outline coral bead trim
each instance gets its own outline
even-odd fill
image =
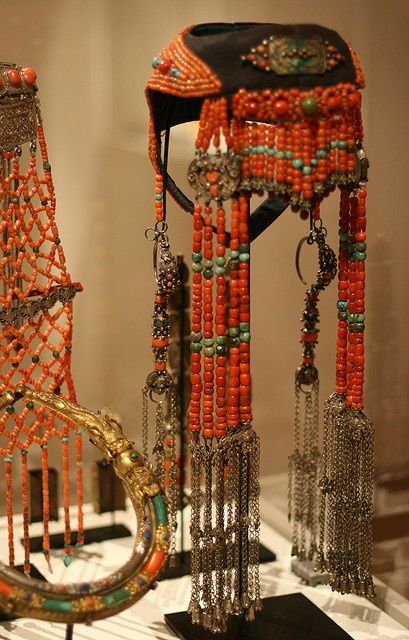
[[[194,54],[183,42],[184,35],[190,31],[190,27],[182,30],[176,38],[157,56],[153,58],[152,65],[154,72],[147,84],[147,88],[181,97],[195,97],[221,93],[221,82],[208,66]]]

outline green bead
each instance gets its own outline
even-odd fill
[[[30,401],[26,403],[26,407],[29,409],[33,409],[34,407],[34,403],[31,401]]]
[[[193,263],[192,266],[192,271],[197,272],[201,272],[203,269],[203,265],[200,263]]]
[[[250,254],[248,253],[242,253],[241,255],[240,253],[239,260],[241,262],[249,262],[250,258]]]
[[[204,267],[208,269],[211,269],[213,266],[213,261],[211,260],[205,260],[204,263]]]
[[[11,454],[9,454],[4,457],[4,462],[12,462],[13,458],[13,455]]]
[[[12,414],[16,411],[15,410],[14,406],[11,405],[6,408],[7,413]]]
[[[310,174],[312,170],[310,166],[309,167],[308,165],[303,167],[303,175],[308,175]]]
[[[293,154],[292,153],[292,152],[288,150],[289,151],[285,151],[285,155],[286,159],[292,159]]]
[[[216,266],[214,272],[215,270],[216,275],[225,275],[226,271],[226,269],[224,267],[220,266]]]
[[[42,608],[45,610],[57,612],[67,612],[72,611],[73,607],[73,603],[71,601],[67,601],[45,598],[42,603]]]
[[[129,458],[133,461],[135,461],[139,459],[139,455],[137,451],[131,451],[129,455]]]
[[[68,443],[69,439],[67,436],[63,436],[62,438],[61,436],[61,442],[66,443]]]
[[[239,328],[241,332],[249,331],[250,327],[250,324],[247,322],[242,322],[239,324]]]
[[[227,351],[226,345],[217,345],[216,348],[216,355],[221,356],[222,356],[226,355]]]
[[[30,197],[24,197],[24,201],[25,203],[29,203],[30,201]]]
[[[228,330],[229,336],[234,337],[238,336],[239,334],[239,328],[237,327],[230,327]]]
[[[357,242],[356,245],[356,250],[360,252],[365,252],[367,247],[366,243],[364,242]]]
[[[203,272],[203,275],[205,279],[211,279],[213,276],[213,269],[206,268]]]
[[[35,247],[37,246],[33,247],[33,252],[37,254],[39,253],[39,247]]]
[[[34,363],[38,363],[40,359],[38,355],[34,355],[32,358],[32,362]]]
[[[363,252],[357,251],[355,255],[357,261],[364,261],[366,258],[367,257],[365,252]]]
[[[205,347],[209,347],[213,346],[214,342],[212,338],[208,338],[204,339],[203,343]]]
[[[247,243],[241,243],[239,246],[239,254],[246,253],[248,253],[250,250],[250,245]]]
[[[46,162],[43,163],[43,168],[47,170],[50,170],[51,168],[51,167],[50,163]]]
[[[330,147],[333,149],[338,147],[338,141],[336,140],[334,140],[330,142]]]
[[[198,263],[201,262],[202,258],[202,253],[198,252],[193,252],[192,255],[192,260],[194,263]]]
[[[227,336],[225,335],[220,335],[216,337],[216,344],[218,345],[222,345],[226,344],[227,340]]]
[[[345,300],[338,300],[337,303],[337,307],[342,311],[346,311],[348,306],[348,302]]]
[[[356,322],[355,325],[355,329],[357,332],[361,332],[364,331],[365,327],[365,324],[360,322]]]
[[[348,313],[345,311],[339,311],[337,315],[338,319],[342,321],[344,321],[348,319]]]
[[[308,115],[312,115],[316,112],[318,104],[316,98],[312,96],[309,96],[304,98],[301,102],[301,107],[305,114]]]
[[[285,152],[280,150],[281,151],[277,151],[276,155],[277,159],[284,159],[285,157]]]
[[[230,255],[231,258],[233,259],[237,259],[239,256],[239,251],[237,250],[231,250]]]
[[[347,142],[343,140],[339,140],[338,143],[338,147],[342,149],[345,149],[347,146]]]
[[[208,357],[212,357],[214,355],[215,351],[214,347],[205,347],[204,350],[204,355]]]
[[[293,167],[298,169],[302,167],[303,166],[303,162],[301,158],[295,158],[294,160],[293,158],[292,165]]]
[[[128,589],[121,587],[110,593],[103,596],[102,595],[102,599],[105,605],[110,605],[121,601],[126,599],[131,595]]]
[[[58,351],[53,351],[53,357],[57,359],[58,357],[59,359],[60,353]]]
[[[162,494],[158,493],[152,499],[153,505],[154,507],[157,524],[167,524],[168,521],[166,507]]]
[[[200,342],[202,339],[202,333],[200,332],[191,332],[190,337],[192,342]]]
[[[361,323],[363,323],[365,320],[365,314],[361,314],[356,314],[356,322]]]
[[[317,160],[316,158],[312,158],[311,160],[311,164],[314,166],[317,165]]]
[[[163,198],[163,194],[161,193],[159,193],[155,195],[155,199],[158,201],[161,201]]]
[[[55,244],[58,245],[62,244],[61,243],[61,239],[57,237],[55,240]]]
[[[230,337],[229,340],[229,347],[231,348],[238,347],[240,343],[239,338],[237,337]]]
[[[199,342],[192,342],[190,346],[191,351],[196,352],[200,352],[202,349],[202,344]]]
[[[231,271],[233,271],[238,270],[239,266],[239,261],[237,260],[230,260],[229,265],[230,272]]]
[[[240,340],[243,342],[249,342],[250,340],[250,332],[242,332],[244,333],[240,333]]]
[[[224,266],[226,262],[226,260],[224,256],[220,256],[216,257],[216,264],[219,266]]]
[[[338,234],[341,241],[348,241],[349,239],[349,233],[345,231],[339,230]]]
[[[318,149],[316,152],[316,156],[319,158],[325,158],[327,155],[327,151],[324,149]]]

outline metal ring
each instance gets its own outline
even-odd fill
[[[157,234],[156,230],[152,227],[148,227],[145,231],[144,234],[146,239],[150,241],[153,241],[157,239]]]

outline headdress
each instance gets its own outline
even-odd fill
[[[258,581],[258,438],[252,428],[250,389],[250,242],[289,205],[304,218],[310,218],[312,231],[320,228],[320,203],[337,186],[341,193],[336,391],[326,407],[325,445],[319,473],[321,492],[320,543],[315,555],[330,573],[330,582],[335,589],[371,594],[370,549],[372,427],[362,412],[363,367],[365,224],[365,187],[367,163],[362,145],[361,92],[365,82],[355,53],[336,32],[316,25],[289,25],[246,23],[196,25],[185,29],[153,60],[154,72],[146,87],[151,116],[149,155],[157,173],[157,221],[164,220],[166,190],[193,216],[191,374],[192,388],[190,410],[192,485],[192,619],[215,631],[224,629],[227,613],[245,611],[249,620],[261,606]],[[195,156],[188,170],[188,181],[194,190],[195,202],[186,197],[167,172],[167,155],[171,126],[198,119],[199,123]],[[318,336],[314,322],[303,326],[302,341],[313,346]],[[250,199],[253,194],[267,194],[267,200],[250,216]],[[313,366],[308,348],[304,350],[304,369]],[[307,471],[300,451],[300,477]],[[230,200],[231,215],[227,216],[224,203]],[[206,496],[201,507],[201,482]]]

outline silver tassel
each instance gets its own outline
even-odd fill
[[[254,613],[262,608],[259,589],[258,568],[260,518],[258,506],[259,490],[259,438],[247,422],[229,433],[213,446],[193,436],[191,444],[192,476],[192,518],[191,522],[192,556],[191,564],[192,578],[192,595],[188,610],[192,616],[192,621],[215,633],[225,632],[230,614],[245,613],[247,620],[254,620]],[[204,469],[204,478],[200,476],[200,468]]]

